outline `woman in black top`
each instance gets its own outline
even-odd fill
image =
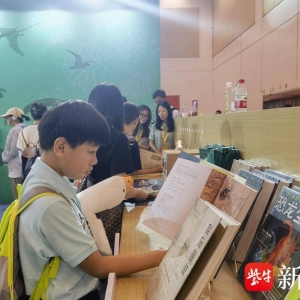
[[[130,173],[134,172],[134,168],[131,157],[127,138],[123,131],[124,122],[123,111],[123,101],[122,96],[119,90],[115,85],[106,83],[101,83],[92,90],[89,96],[88,102],[98,110],[106,119],[110,128],[110,140],[107,146],[100,147],[97,152],[97,163],[93,168],[91,173],[95,184],[115,175],[124,176]],[[111,214],[106,211],[97,214],[97,217],[101,219],[107,234],[111,247],[114,243],[115,233],[120,232],[121,228],[121,222],[122,218],[123,204],[122,204],[110,210]],[[143,200],[147,199],[147,194],[142,190],[131,187],[133,194],[134,199]]]

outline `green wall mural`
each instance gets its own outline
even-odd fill
[[[151,12],[141,9],[130,8],[114,9],[107,7],[100,10],[58,9],[48,10],[50,1],[39,1],[29,0],[15,1],[11,0],[9,9],[2,9],[0,4],[0,114],[5,113],[10,107],[17,106],[23,109],[29,115],[31,103],[38,101],[42,102],[50,108],[59,102],[68,99],[81,99],[86,101],[91,90],[98,83],[108,81],[117,85],[127,100],[136,104],[147,104],[154,110],[155,106],[151,96],[154,90],[160,88],[160,47],[159,0],[153,0],[144,1],[151,8]],[[12,200],[9,181],[7,177],[7,167],[0,161],[0,202],[8,202]],[[4,125],[4,120],[0,122],[0,152],[4,150],[6,137],[10,127]],[[89,5],[89,1],[83,1],[84,5]]]

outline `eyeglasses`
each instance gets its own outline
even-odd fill
[[[142,114],[138,115],[143,118],[148,118],[149,115]]]

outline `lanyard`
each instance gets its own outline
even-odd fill
[[[135,136],[137,142],[139,142],[141,138],[143,131],[142,129],[141,132],[139,136],[137,135],[136,134],[136,138]]]
[[[168,138],[169,132],[166,133],[166,136],[163,128],[162,126],[162,132],[161,130],[163,139],[164,144],[165,144]]]

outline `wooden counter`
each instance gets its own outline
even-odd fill
[[[145,214],[150,207],[144,207],[138,206],[128,213],[125,208],[123,216],[123,221],[120,248],[120,254],[128,254],[145,252],[162,248],[167,248],[172,242],[142,224],[141,223]],[[228,265],[225,261],[217,277],[206,292],[210,296],[212,300],[231,300],[233,299],[246,300],[250,299],[242,287],[235,278],[235,274],[231,265]],[[146,299],[146,293],[149,280],[154,273],[156,269],[152,269],[127,276],[117,278],[115,300],[141,300]],[[204,297],[200,299],[210,299]]]
[[[272,169],[281,171],[290,175],[294,175],[300,181],[300,163],[299,158],[300,136],[300,107],[292,107],[290,108],[282,108],[257,111],[240,112],[216,115],[205,115],[194,117],[175,119],[175,140],[181,139],[185,147],[192,149],[203,147],[208,144],[213,144],[217,142],[226,146],[233,145],[239,149],[244,159],[248,159],[267,166]]]

